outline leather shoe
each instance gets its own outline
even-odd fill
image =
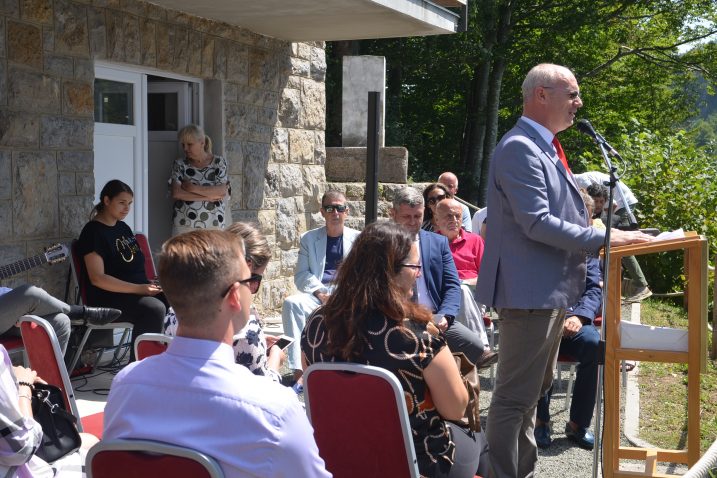
[[[91,325],[105,325],[112,322],[121,316],[122,312],[121,310],[113,308],[97,307],[89,307],[85,306],[84,309],[83,318]]]
[[[482,369],[487,368],[496,363],[498,359],[498,353],[486,349],[476,362],[476,369]]]
[[[594,435],[586,428],[578,427],[578,430],[573,430],[570,423],[566,423],[565,432],[566,437],[577,444],[579,447],[590,450],[594,449]]]
[[[534,435],[536,443],[539,448],[547,448],[551,445],[552,441],[550,431],[549,423],[545,423],[541,425],[536,425],[534,431]]]

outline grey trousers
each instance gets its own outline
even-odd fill
[[[538,309],[532,310],[510,309],[499,309],[500,325],[500,348],[495,387],[487,419],[487,437],[493,478],[533,478],[537,458],[537,449],[534,434],[537,401],[548,389],[552,382],[565,316],[565,309]]]
[[[13,335],[20,335],[19,328],[13,327],[21,317],[28,314],[40,316],[49,322],[55,331],[63,356],[70,336],[70,318],[66,315],[70,309],[69,305],[55,298],[41,288],[26,284],[18,287],[5,294],[0,295],[0,333],[8,332]]]

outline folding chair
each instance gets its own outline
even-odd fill
[[[85,324],[84,321],[77,322],[73,320],[73,325],[83,325],[86,327],[80,343],[69,362],[68,366],[68,370],[73,371],[79,360],[83,350],[87,342],[92,331],[97,330],[105,330],[124,329],[119,345],[115,347],[114,360],[116,360],[123,345],[129,341],[131,332],[133,328],[133,324],[126,322],[113,322],[108,324],[102,325]],[[71,270],[75,278],[78,289],[76,298],[84,304],[87,304],[86,295],[86,286],[84,278],[83,269],[82,258],[77,250],[77,242],[75,239],[71,246]],[[152,262],[152,269],[154,267]]]
[[[320,455],[335,478],[347,478],[377,476],[389,476],[393,478],[409,477],[414,478],[419,476],[417,462],[403,390],[397,378],[389,371],[378,367],[348,363],[319,363],[309,366],[304,375],[305,401],[307,414],[312,424]]]
[[[47,382],[60,388],[63,392],[66,409],[72,413],[77,419],[77,426],[79,431],[85,431],[98,437],[102,436],[102,420],[103,412],[82,418],[76,405],[74,393],[55,332],[47,321],[37,316],[25,315],[20,320],[20,327],[30,368],[37,372],[38,376]]]
[[[91,448],[88,453],[86,463],[87,478],[137,478],[167,476],[175,478],[223,478],[224,475],[218,462],[212,458],[198,451],[164,443],[146,440],[115,440],[102,440]]]
[[[137,360],[141,360],[147,357],[163,353],[167,348],[173,339],[173,337],[168,335],[156,333],[147,333],[139,335],[135,342],[135,356]]]

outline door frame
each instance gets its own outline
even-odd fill
[[[147,103],[147,75],[155,76],[191,83],[197,86],[191,90],[192,121],[196,124],[203,126],[204,110],[204,84],[201,78],[178,74],[157,69],[98,60],[94,64],[95,78],[130,82],[135,83],[136,76],[140,75],[140,90],[134,97],[135,112],[139,112],[138,120],[136,125],[138,142],[135,146],[135,155],[134,162],[135,170],[134,181],[139,187],[135,187],[135,229],[147,233],[149,229],[149,218],[148,191],[149,185],[148,154]],[[103,123],[94,122],[95,133],[102,132],[106,128]],[[93,176],[97,177],[94,168],[94,144],[93,147]],[[95,191],[95,196],[99,195],[99,191]],[[123,125],[112,125],[115,127]]]

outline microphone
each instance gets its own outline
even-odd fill
[[[578,131],[591,137],[595,143],[599,145],[602,145],[606,148],[608,155],[622,159],[618,152],[608,143],[603,136],[596,132],[589,120],[585,119],[579,119],[576,126]]]

